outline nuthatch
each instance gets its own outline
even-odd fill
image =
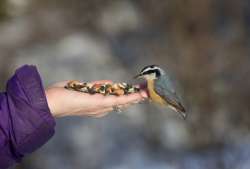
[[[182,104],[181,104],[180,100],[177,95],[174,87],[170,79],[169,75],[162,69],[159,66],[155,65],[151,65],[144,67],[139,74],[134,77],[137,78],[142,78],[146,79],[147,83],[147,87],[150,99],[155,102],[160,104],[163,105],[167,106],[177,112],[185,119],[186,117],[186,111]]]

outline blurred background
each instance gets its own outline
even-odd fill
[[[110,79],[116,82],[123,81],[131,83],[137,83],[132,78],[141,68],[148,64],[158,64],[169,70],[178,83],[188,110],[188,118],[184,122],[180,117],[170,110],[162,109],[147,102],[132,107],[120,114],[112,113],[102,119],[82,118],[76,118],[72,117],[57,119],[56,134],[48,143],[35,153],[24,158],[23,162],[12,169],[145,169],[250,169],[250,77],[250,0],[242,0],[117,0],[0,0],[0,89],[5,91],[5,84],[16,68],[24,64],[36,64],[46,86],[58,81],[76,79],[83,81],[90,81],[100,79]]]

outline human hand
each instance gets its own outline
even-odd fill
[[[51,112],[54,117],[73,116],[83,116],[98,117],[102,117],[115,109],[113,107],[124,108],[132,104],[138,103],[148,97],[145,90],[141,90],[140,92],[132,94],[120,96],[114,96],[112,95],[104,96],[100,94],[96,94],[92,95],[75,91],[65,89],[64,86],[69,82],[64,80],[64,82],[60,82],[53,85],[47,88],[45,92],[49,107]],[[93,84],[112,83],[111,81],[105,80],[98,81],[92,82]]]

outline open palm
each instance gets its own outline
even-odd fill
[[[132,94],[120,96],[115,96],[111,95],[107,96],[104,96],[100,94],[96,94],[92,95],[75,91],[67,90],[63,87],[69,82],[64,80],[64,82],[60,82],[53,85],[46,89],[46,95],[48,102],[49,107],[54,117],[73,116],[84,116],[101,117],[107,114],[112,111],[113,111],[114,107],[124,108],[132,104],[137,103],[143,100],[147,97],[146,91],[142,90],[140,92]],[[91,83],[113,83],[108,80],[102,80],[100,81],[96,81]]]

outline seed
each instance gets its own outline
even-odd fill
[[[118,83],[118,87],[124,89],[128,86],[127,85],[126,83]]]
[[[106,95],[111,94],[112,94],[113,90],[112,89],[112,85],[108,84],[106,86],[105,92],[106,91],[105,95],[106,93]]]
[[[92,88],[94,84],[90,83],[85,83],[85,87],[86,86],[90,88]]]
[[[89,94],[93,94],[98,93],[96,91],[91,88],[88,88],[88,92]]]
[[[80,89],[81,92],[88,93],[88,88],[85,86]]]
[[[113,93],[118,96],[124,95],[125,94],[124,90],[120,89],[116,89],[116,91],[115,89]]]
[[[73,80],[67,83],[67,85],[68,87],[73,88],[78,84],[81,82],[74,80]]]
[[[107,83],[101,84],[95,84],[83,82],[79,82],[79,81],[74,80],[69,82],[68,82],[66,86],[65,87],[66,89],[73,90],[86,93],[92,94],[99,93],[105,95],[116,95],[118,96],[125,95],[133,93],[140,91],[140,88],[137,87],[130,84],[124,83],[117,83],[111,84]]]
[[[134,88],[128,88],[127,92],[130,93],[134,93],[135,89],[134,91]]]
[[[112,85],[112,87],[114,90],[119,89],[120,89],[119,85],[116,83]]]
[[[102,84],[94,84],[91,88],[96,91],[97,91],[101,88]]]
[[[139,92],[140,90],[140,88],[135,86],[134,87],[134,92]]]
[[[98,91],[100,93],[105,95],[106,94],[105,85],[104,85],[100,86],[100,87]]]

